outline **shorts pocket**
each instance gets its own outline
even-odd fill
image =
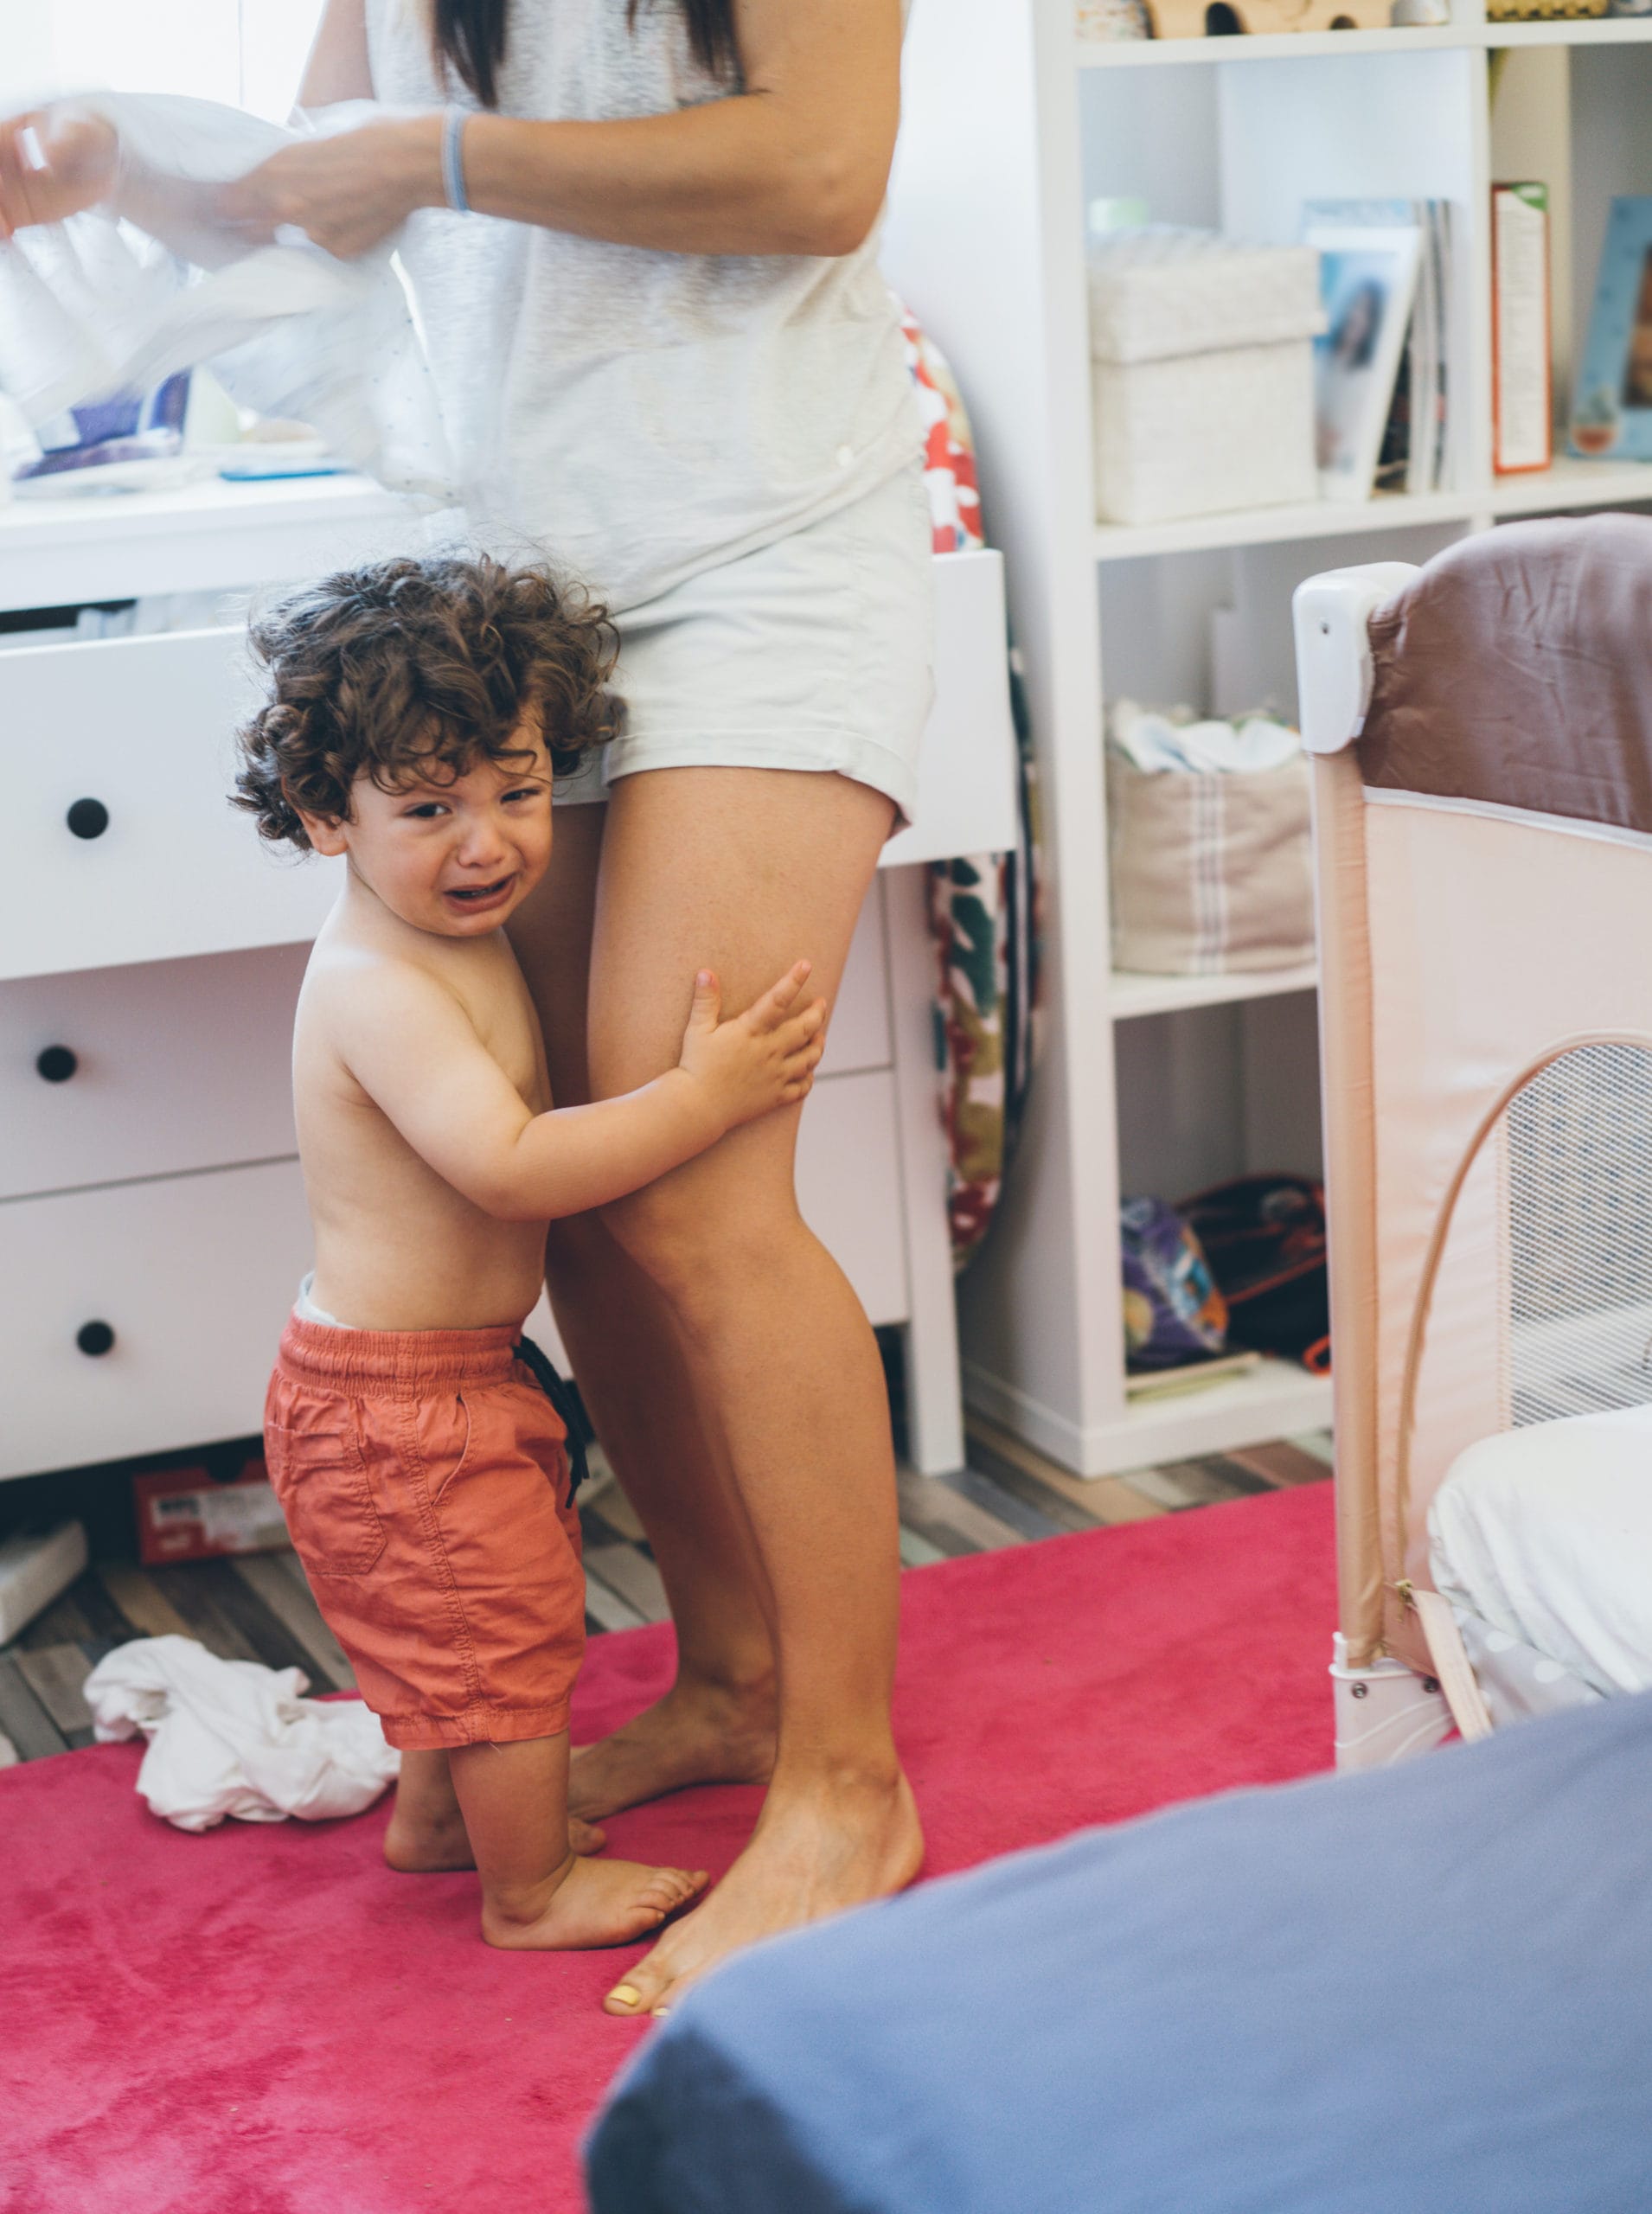
[[[354,1441],[337,1432],[293,1429],[271,1422],[265,1430],[266,1465],[292,1541],[309,1574],[323,1576],[361,1576],[372,1569],[385,1549],[386,1536],[368,1483],[363,1458]]]

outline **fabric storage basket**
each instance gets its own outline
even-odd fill
[[[1088,261],[1098,513],[1100,521],[1139,525],[1221,510],[1310,501],[1316,497],[1312,340],[1322,327],[1316,251],[1307,246],[1250,247],[1208,234],[1150,228],[1117,233],[1092,243]]]
[[[1309,767],[1300,751],[1276,765],[1256,769],[1143,768],[1113,745],[1106,758],[1114,965],[1118,969],[1159,974],[1222,974],[1297,966],[1315,958]],[[1121,701],[1114,719],[1137,712]]]

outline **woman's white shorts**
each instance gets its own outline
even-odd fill
[[[614,618],[621,643],[615,684],[628,705],[624,733],[554,789],[559,803],[602,800],[613,780],[640,771],[682,766],[732,766],[837,772],[887,795],[907,821],[915,804],[917,750],[932,701],[932,541],[925,482],[918,466],[796,534],[692,577],[674,589]]]

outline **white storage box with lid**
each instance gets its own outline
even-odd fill
[[[1152,227],[1103,236],[1092,243],[1088,261],[1098,516],[1103,522],[1143,525],[1205,513],[1309,501],[1316,497],[1312,341],[1322,327],[1316,251],[1307,246],[1249,246],[1209,234]]]

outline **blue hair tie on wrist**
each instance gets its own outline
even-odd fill
[[[464,214],[471,212],[465,190],[462,140],[463,127],[467,119],[466,112],[451,106],[445,110],[441,142],[441,163],[445,194],[448,208]]]

